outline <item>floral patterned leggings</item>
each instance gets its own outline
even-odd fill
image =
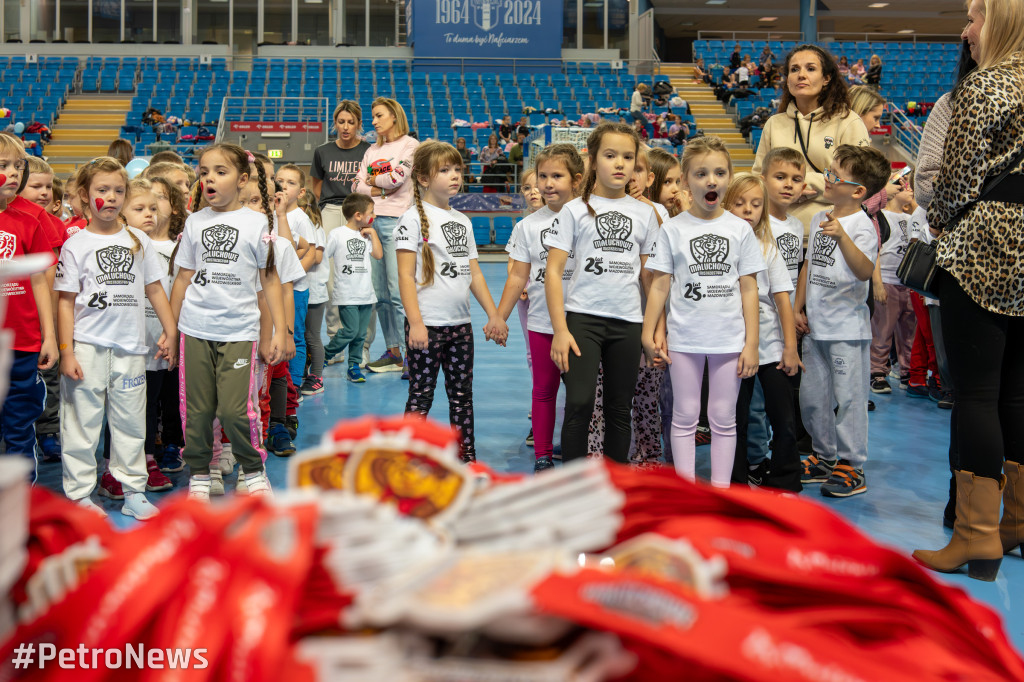
[[[432,405],[439,370],[444,371],[446,391],[449,403],[449,421],[459,432],[461,440],[461,454],[463,461],[475,460],[474,414],[473,407],[473,377],[474,343],[473,332],[471,323],[451,326],[428,326],[428,346],[426,350],[417,350],[408,345],[409,325],[406,321],[405,330],[410,381],[405,412],[427,415]]]

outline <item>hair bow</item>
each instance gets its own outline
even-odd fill
[[[277,236],[271,233],[268,233],[264,235],[263,234],[262,239],[264,243],[268,243],[276,242]]]
[[[246,149],[247,159],[250,164],[251,164],[255,162],[255,158],[252,152],[247,150]]]

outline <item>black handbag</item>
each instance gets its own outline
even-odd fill
[[[934,243],[928,243],[918,240],[910,244],[896,272],[902,285],[923,296],[935,299],[936,293],[934,289],[935,277],[939,268],[937,264],[937,254]],[[1005,187],[996,195],[992,194],[1006,177],[1024,161],[1024,151],[1021,151],[1000,174],[984,186],[977,200],[968,204],[949,222],[944,231],[952,230],[973,206],[984,200],[993,200],[1014,203],[1024,203],[1020,185],[1024,182],[1024,177],[1015,180],[1012,187]]]

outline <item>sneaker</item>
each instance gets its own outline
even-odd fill
[[[200,478],[196,475],[192,475],[189,480],[189,487],[188,498],[191,500],[197,500],[203,502],[209,502],[211,490],[211,477],[206,477]]]
[[[899,388],[902,390],[907,390],[909,386],[910,378],[909,374],[905,374],[900,376],[899,383]]]
[[[695,440],[696,445],[707,445],[711,443],[711,432],[709,427],[699,425],[696,427]]]
[[[343,354],[339,354],[326,358],[326,365],[333,365],[342,363],[346,360]]]
[[[59,438],[56,434],[47,434],[38,440],[38,446],[41,453],[43,462],[58,462],[61,458],[61,446]]]
[[[819,458],[816,454],[812,454],[807,458],[802,460],[803,472],[801,476],[801,484],[816,483],[823,483],[828,480],[832,472],[836,465],[836,461],[831,461]]]
[[[884,376],[874,376],[870,382],[870,389],[872,393],[881,394],[890,394],[892,390],[890,385]]]
[[[166,473],[174,473],[182,471],[185,465],[181,450],[178,446],[169,443],[164,449],[159,459],[159,467],[161,472]]]
[[[75,501],[75,504],[80,507],[84,508],[97,514],[103,517],[107,517],[108,516],[105,510],[94,502],[89,496]]]
[[[147,521],[159,515],[159,511],[146,497],[143,493],[139,492],[128,493],[120,512],[126,516],[135,518],[141,521]]]
[[[223,482],[223,474],[219,468],[212,468],[210,472],[210,496],[222,496],[225,494],[225,490]]]
[[[247,490],[247,494],[258,497],[273,497],[271,486],[264,470],[253,474],[243,474],[243,479]]]
[[[554,464],[552,460],[551,456],[544,456],[536,458],[534,468],[534,473],[536,473],[554,468]]]
[[[408,361],[406,357],[403,361],[403,372],[401,376],[401,380],[409,381],[409,376]]]
[[[116,480],[109,471],[103,473],[98,491],[100,495],[113,500],[124,500],[124,495],[121,483]]]
[[[893,365],[889,371],[888,376],[895,380],[900,381],[905,376],[901,374],[900,369],[898,365]]]
[[[748,468],[747,478],[748,480],[748,484],[757,487],[764,485],[768,477],[769,466],[770,460],[764,459],[755,468]]]
[[[278,422],[270,424],[266,445],[268,451],[277,456],[282,457],[286,457],[294,454],[296,450],[295,446],[290,437],[285,424]]]
[[[871,412],[875,411],[876,407],[876,405],[873,400],[868,400],[867,405],[867,409],[870,413]]]
[[[222,443],[222,450],[218,464],[222,476],[229,475],[233,471],[236,461],[232,451],[230,443]]]
[[[909,385],[907,389],[907,397],[912,398],[929,398],[929,390],[927,386],[923,386]]]
[[[467,455],[460,453],[460,460],[465,464],[475,463],[477,460],[475,454]]]
[[[370,356],[369,347],[363,347],[361,361],[358,366],[362,369],[367,368],[370,363]]]
[[[840,498],[847,497],[866,492],[866,481],[863,469],[854,469],[849,463],[837,463],[833,469],[830,477],[821,485],[821,492],[823,496]]]
[[[365,377],[358,366],[353,365],[348,368],[347,376],[349,381],[355,383],[365,383],[366,381]]]
[[[525,440],[525,444],[530,447],[534,447],[534,436],[532,426]]]
[[[235,489],[236,495],[248,495],[248,488],[245,482],[244,475],[240,469],[237,479]]]
[[[928,392],[928,397],[934,402],[938,403],[942,398],[945,393],[934,377],[929,379],[927,388]]]
[[[322,378],[318,377],[308,377],[304,381],[300,389],[301,395],[316,395],[322,393],[324,389]]]
[[[155,492],[167,490],[173,488],[173,484],[160,470],[158,464],[154,461],[147,460],[147,466],[148,478],[146,486],[146,490],[150,492]]]
[[[941,398],[937,401],[937,406],[941,409],[951,410],[954,405],[954,401],[952,393],[948,391],[943,391]]]
[[[375,373],[390,372],[397,372],[403,370],[403,359],[388,350],[381,355],[379,359],[366,365],[366,369]]]
[[[289,435],[292,440],[296,439],[299,426],[297,415],[286,415],[284,423]]]

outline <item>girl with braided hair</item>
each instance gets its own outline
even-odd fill
[[[444,371],[450,422],[460,433],[462,460],[468,462],[476,461],[472,386],[474,346],[469,297],[471,291],[489,317],[484,335],[503,345],[507,339],[508,327],[499,316],[479,266],[471,222],[466,216],[450,207],[449,199],[460,191],[464,164],[460,153],[450,144],[427,140],[417,148],[413,158],[413,184],[414,206],[399,218],[393,234],[397,257],[401,301],[406,313],[405,329],[410,381],[406,413],[427,414],[431,406],[439,368]]]
[[[191,470],[189,497],[208,502],[211,488],[210,466],[212,458],[214,417],[218,419],[231,443],[249,494],[271,495],[270,485],[264,469],[259,414],[254,401],[257,351],[268,364],[277,364],[292,332],[284,317],[281,283],[275,268],[268,217],[273,215],[265,170],[257,163],[256,174],[264,215],[242,206],[238,196],[249,180],[251,155],[238,145],[221,143],[206,148],[199,161],[199,181],[193,193],[193,206],[198,206],[200,196],[207,206],[190,215],[175,253],[177,272],[172,292],[171,305],[181,333],[179,374],[185,442],[184,457]],[[261,339],[260,316],[257,299],[260,284],[274,323],[271,337]]]

